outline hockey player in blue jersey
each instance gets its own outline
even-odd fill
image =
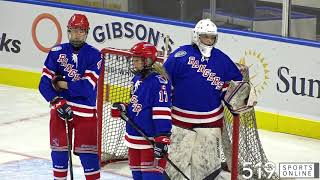
[[[79,156],[83,167],[86,180],[95,180],[100,179],[100,167],[98,155],[97,136],[96,101],[97,89],[97,82],[100,73],[101,59],[101,55],[98,50],[85,42],[89,31],[89,23],[86,16],[81,14],[74,14],[70,19],[68,23],[68,33],[69,43],[60,44],[52,48],[45,61],[39,86],[40,93],[51,104],[50,121],[50,135],[51,155],[53,166],[53,171],[54,179],[67,179],[68,167],[68,152],[66,126],[65,121],[68,121],[69,133],[69,142],[72,142],[72,130],[74,130],[74,141],[73,152]]]
[[[167,156],[167,150],[170,143],[170,137],[172,125],[171,122],[171,103],[170,99],[171,89],[171,82],[169,81],[166,73],[162,66],[155,62],[157,58],[157,51],[155,46],[149,43],[142,42],[133,46],[130,51],[132,55],[133,66],[132,71],[135,75],[132,80],[132,89],[130,101],[128,105],[121,104],[127,112],[127,115],[136,126],[140,128],[149,139],[154,142],[154,146],[149,143],[129,122],[126,126],[125,142],[128,147],[129,164],[134,180],[164,180],[163,173],[167,163],[163,156]],[[119,117],[118,109],[119,103],[114,103],[111,116],[115,117]]]
[[[172,106],[172,118],[173,124],[170,151],[171,160],[192,180],[201,180],[209,176],[213,179],[220,179],[221,160],[220,156],[221,140],[221,129],[223,124],[224,110],[222,103],[224,92],[227,88],[229,81],[242,81],[242,76],[236,65],[233,62],[224,52],[215,47],[218,39],[218,34],[216,25],[209,19],[203,19],[198,22],[193,30],[191,45],[185,45],[180,47],[170,54],[164,65],[167,71],[173,87]],[[184,178],[170,164],[167,169],[167,173],[172,180],[179,180]]]

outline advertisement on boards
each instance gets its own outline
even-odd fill
[[[146,41],[156,45],[159,51],[164,48],[164,39],[168,34],[170,38],[168,50],[172,51],[180,46],[191,42],[191,27],[170,23],[155,22],[147,18],[133,18],[120,13],[114,15],[89,12],[81,12],[69,9],[5,1],[0,1],[0,9],[1,13],[0,20],[2,22],[0,36],[0,67],[6,67],[41,72],[42,67],[48,51],[56,44],[68,42],[67,31],[67,22],[74,13],[82,13],[88,17],[90,24],[90,30],[86,41],[99,49],[108,47],[128,49],[138,41]],[[290,115],[320,121],[320,113],[318,109],[320,105],[320,66],[319,47],[303,45],[265,38],[249,35],[230,33],[220,30],[217,46],[236,62],[249,66],[251,80],[257,91],[258,99],[258,104],[257,108],[265,111]]]
[[[4,66],[26,68],[24,69],[39,71],[42,67],[43,62],[51,47],[57,44],[68,42],[67,31],[67,23],[70,17],[75,13],[80,13],[85,14],[88,18],[90,26],[87,42],[99,49],[109,47],[125,49],[129,49],[132,45],[139,41],[146,41],[156,45],[159,51],[164,49],[164,39],[168,34],[169,38],[169,50],[176,48],[182,43],[189,43],[191,35],[190,28],[176,26],[140,20],[94,13],[71,10],[37,5],[12,2],[0,2],[1,10],[3,14],[0,18],[1,22],[4,22],[3,27],[4,31],[2,41],[6,43],[3,49],[12,52],[20,52],[20,56],[12,56],[8,53],[2,58],[1,65]],[[15,13],[10,9],[15,8]]]

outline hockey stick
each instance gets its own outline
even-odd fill
[[[70,178],[72,180],[73,180],[73,171],[72,156],[71,149],[71,145],[69,137],[69,131],[68,120],[65,119],[66,132],[67,142],[68,150],[69,162]]]
[[[121,111],[121,119],[127,122],[140,134],[153,146],[154,146],[154,142],[150,140],[140,128],[132,121],[126,116],[125,112]],[[181,172],[181,174],[185,179],[190,180],[174,163],[166,156],[162,156],[179,172],[180,174]]]
[[[166,35],[165,38],[164,55],[164,62],[167,60],[169,52],[169,35]]]
[[[209,175],[202,180],[210,180],[214,179],[219,175],[222,170],[221,168],[220,168],[216,170]]]

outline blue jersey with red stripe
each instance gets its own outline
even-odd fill
[[[191,125],[198,125],[221,126],[223,117],[223,108],[222,104],[223,92],[231,80],[238,81],[242,81],[242,75],[239,70],[230,58],[220,50],[216,48],[212,49],[210,58],[207,59],[203,58],[200,51],[196,45],[185,45],[174,51],[168,58],[164,65],[165,69],[166,69],[172,82],[173,89],[172,106],[173,104],[172,114],[173,124],[177,124],[181,126],[195,127]]]
[[[85,43],[76,54],[74,49],[70,43],[65,43],[52,48],[45,61],[39,86],[39,90],[43,97],[49,102],[55,97],[58,96],[65,98],[72,109],[75,115],[86,117],[92,117],[96,111],[97,82],[100,74],[101,62],[101,54],[99,50]],[[56,75],[63,75],[68,85],[68,89],[61,92],[56,92],[51,83],[52,78]]]
[[[128,105],[128,116],[152,141],[154,137],[161,135],[168,134],[171,132],[172,125],[171,118],[171,108],[170,110],[171,102],[170,94],[171,92],[171,82],[156,72],[152,72],[152,73],[143,79],[142,79],[140,75],[136,75],[132,80],[132,91],[130,101]],[[142,135],[138,132],[127,122],[125,141],[128,147],[139,149],[145,149],[152,148],[149,142],[146,141]]]

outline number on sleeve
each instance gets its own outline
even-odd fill
[[[168,94],[166,90],[166,86],[164,85],[162,85],[161,90],[159,92],[159,102],[168,102]]]

